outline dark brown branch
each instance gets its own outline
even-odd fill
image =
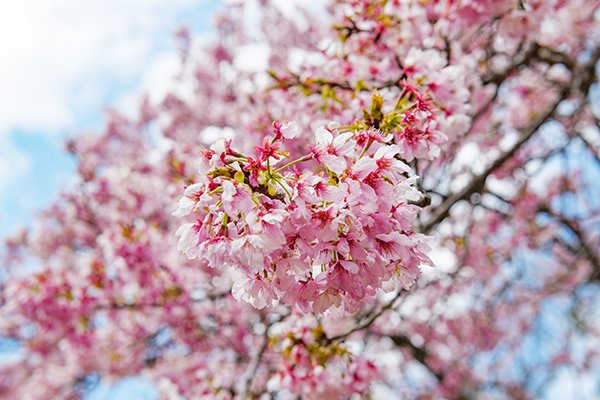
[[[448,216],[451,208],[460,201],[468,198],[475,193],[481,193],[484,189],[487,178],[516,154],[516,153],[523,145],[529,141],[538,130],[554,113],[560,102],[566,98],[570,92],[570,88],[564,87],[561,91],[556,101],[539,117],[526,128],[518,141],[508,150],[494,161],[480,174],[474,177],[466,187],[459,192],[449,195],[445,201],[439,206],[435,210],[433,217],[424,225],[422,231],[426,233],[430,231]]]
[[[369,312],[362,322],[358,323],[355,327],[344,333],[327,339],[330,341],[336,341],[344,339],[353,333],[367,328],[374,323],[376,319],[389,310],[392,309],[401,298],[405,291],[402,290],[397,293],[395,297],[383,306],[378,310],[374,308]]]
[[[265,329],[262,336],[258,349],[251,359],[247,369],[243,376],[241,377],[239,394],[237,398],[243,400],[249,398],[256,398],[260,397],[250,392],[250,391],[254,377],[269,343],[269,329],[275,324],[281,321],[291,314],[287,313],[278,315],[274,318],[269,320],[268,316],[262,319],[262,321],[265,325]]]
[[[554,219],[570,230],[575,235],[579,242],[581,249],[592,266],[593,270],[589,278],[591,281],[600,280],[600,261],[598,256],[593,249],[595,247],[590,244],[585,236],[574,221],[569,220],[563,215],[555,212],[546,206],[540,206],[539,211],[546,214]]]
[[[594,145],[581,134],[580,133],[579,137],[589,151],[596,162],[600,164],[600,151],[596,149]]]
[[[139,311],[150,308],[163,308],[168,304],[173,305],[177,305],[176,298],[175,298],[170,301],[166,300],[144,303],[138,303],[134,302],[130,303],[114,301],[106,304],[99,304],[94,308],[97,310],[134,310]],[[230,290],[226,292],[210,294],[203,298],[199,299],[191,299],[191,303],[201,303],[207,301],[216,301],[225,297],[230,294]]]
[[[418,200],[414,201],[412,200],[408,201],[408,204],[415,205],[422,208],[429,206],[431,203],[431,196],[430,194],[425,192],[421,192],[421,196]]]
[[[468,198],[475,193],[480,193],[484,190],[486,181],[489,176],[513,157],[522,146],[529,141],[542,125],[553,116],[559,104],[570,95],[574,92],[578,91],[586,95],[595,79],[595,68],[596,64],[600,58],[600,47],[594,50],[588,62],[574,69],[573,74],[574,78],[570,86],[566,86],[561,89],[557,98],[553,104],[541,115],[527,127],[519,140],[507,151],[490,164],[482,173],[474,177],[468,185],[459,192],[449,195],[441,205],[437,207],[432,218],[423,226],[422,231],[426,233],[430,232],[435,226],[448,217],[451,208],[460,201]]]
[[[540,61],[551,65],[558,64],[564,64],[569,69],[573,70],[575,67],[574,63],[565,55],[559,52],[540,46],[536,43],[532,43],[528,49],[522,53],[502,72],[489,74],[481,79],[484,85],[492,83],[499,85],[510,75],[523,66],[527,66],[536,61]]]
[[[483,85],[486,85],[492,83],[499,85],[511,74],[522,66],[528,65],[534,58],[538,51],[539,47],[536,43],[532,43],[529,48],[513,61],[504,71],[497,73],[493,73],[489,75],[482,78]]]
[[[443,384],[445,377],[444,373],[432,370],[427,361],[428,355],[427,350],[423,347],[416,346],[412,342],[408,337],[404,335],[399,334],[397,335],[392,335],[388,336],[393,342],[397,346],[402,348],[406,348],[410,350],[414,359],[424,366],[437,380],[439,382]],[[466,394],[462,393],[455,399],[460,400],[467,400],[471,398]]]
[[[248,393],[251,387],[253,378],[258,368],[261,359],[263,355],[266,350],[268,343],[268,335],[269,329],[271,325],[267,325],[263,334],[257,351],[252,357],[248,366],[247,370],[241,378],[239,395],[239,399],[244,399],[248,398]]]

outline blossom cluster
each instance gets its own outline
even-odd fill
[[[283,388],[285,395],[289,393],[306,399],[341,398],[346,398],[354,394],[365,394],[369,389],[371,382],[379,378],[381,373],[374,362],[363,356],[354,356],[343,344],[329,340],[324,327],[309,318],[298,317],[293,323],[282,324],[281,331],[286,334],[275,335],[273,342],[277,344],[273,349],[281,355],[281,361],[276,372],[267,383],[267,387],[278,388]]]
[[[417,96],[403,114],[393,113],[397,126],[382,130],[360,123],[346,129],[334,123],[317,128],[309,153],[292,160],[284,149],[286,142],[297,134],[299,127],[294,123],[273,123],[273,136],[265,138],[262,146],[255,146],[253,155],[242,154],[232,147],[232,140],[220,140],[203,152],[198,181],[187,187],[174,214],[179,217],[192,214],[195,220],[178,228],[179,247],[190,259],[199,258],[204,265],[215,268],[230,268],[240,273],[232,289],[234,296],[260,308],[279,304],[297,304],[302,311],[322,313],[332,307],[351,312],[374,297],[380,289],[409,288],[419,274],[419,265],[429,263],[427,238],[412,229],[419,207],[414,204],[421,196],[416,186],[417,178],[403,159],[412,158],[416,150],[425,152],[427,135],[405,139],[409,145],[402,147],[396,143],[393,132],[420,131],[414,124],[420,112],[429,118],[430,105]],[[382,99],[376,93],[373,97],[372,116],[384,120],[381,108]]]

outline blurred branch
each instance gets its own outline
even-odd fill
[[[582,135],[584,134],[580,134],[578,137],[584,144],[589,151],[596,162],[600,164],[600,149],[598,149],[588,140]]]
[[[168,304],[173,306],[180,305],[185,306],[185,304],[179,304],[173,301],[163,300],[154,302],[142,303],[130,302],[132,303],[114,301],[107,304],[99,304],[94,308],[97,310],[136,310],[140,311],[149,308],[161,308]],[[199,299],[194,299],[190,298],[191,303],[202,303],[206,301],[212,302],[224,298],[231,293],[227,290],[226,292],[216,293],[208,295],[206,297]],[[179,294],[183,296],[183,293]],[[176,298],[172,300],[178,299]]]
[[[524,130],[519,140],[508,150],[489,165],[481,174],[474,176],[468,185],[460,191],[449,195],[434,211],[434,213],[430,220],[422,227],[422,231],[426,233],[430,232],[435,226],[448,217],[451,208],[460,201],[468,198],[475,193],[480,193],[484,190],[486,181],[489,176],[503,165],[516,154],[518,150],[530,140],[542,125],[554,115],[559,104],[573,93],[579,91],[586,95],[595,79],[595,67],[600,57],[600,48],[596,48],[593,52],[588,62],[578,67],[574,67],[574,77],[569,86],[562,87],[556,99],[551,106],[528,126]],[[526,56],[520,63],[526,62],[528,57],[532,57],[540,48],[535,45],[525,52]],[[556,57],[555,53],[549,53],[548,57]]]
[[[400,334],[396,335],[381,335],[383,336],[387,336],[396,346],[410,350],[413,358],[426,368],[437,380],[442,385],[445,379],[445,374],[442,372],[434,371],[428,364],[427,360],[429,356],[429,352],[423,347],[415,346],[407,336]],[[467,400],[472,397],[464,393],[461,393],[454,399],[459,400]]]
[[[475,193],[481,193],[484,189],[487,178],[494,172],[506,163],[509,159],[513,157],[520,148],[531,139],[538,130],[555,112],[560,102],[566,98],[570,92],[569,88],[565,87],[561,91],[556,101],[539,117],[526,128],[518,141],[507,151],[491,163],[481,174],[474,176],[468,185],[460,191],[450,195],[434,210],[434,214],[430,220],[423,226],[422,231],[426,233],[430,232],[433,228],[448,216],[451,208],[460,201],[468,198]]]
[[[265,329],[259,343],[258,349],[251,359],[248,366],[247,370],[241,378],[240,387],[238,398],[242,400],[249,398],[250,391],[253,379],[263,356],[268,346],[270,328],[276,323],[281,321],[289,315],[289,314],[281,314],[271,321],[266,322],[267,318],[263,317],[261,322],[265,323]]]
[[[593,270],[589,279],[592,281],[600,279],[600,261],[598,256],[593,249],[595,248],[587,239],[576,222],[568,219],[563,215],[555,212],[546,206],[540,206],[539,211],[553,218],[567,228],[575,235],[579,242],[582,250],[592,266]]]
[[[344,339],[353,333],[367,328],[372,325],[375,321],[379,317],[386,312],[396,306],[396,304],[401,298],[405,291],[400,290],[393,299],[388,302],[384,305],[378,310],[374,308],[368,313],[366,317],[353,328],[346,332],[342,334],[328,338],[329,341],[336,341]]]
[[[247,370],[241,378],[239,394],[239,399],[243,400],[248,397],[248,392],[251,386],[252,380],[258,368],[258,366],[263,355],[266,350],[268,342],[268,335],[269,329],[272,324],[267,324],[265,328],[264,332],[260,340],[260,343],[257,351],[252,357],[248,366]]]
[[[497,73],[492,73],[482,78],[483,85],[486,85],[492,83],[499,85],[511,74],[522,66],[526,66],[534,59],[539,47],[536,43],[532,43],[528,49],[516,57],[512,64],[509,65],[504,71]]]
[[[514,61],[503,71],[498,73],[492,73],[482,78],[483,85],[486,85],[492,83],[499,85],[510,75],[521,67],[530,65],[534,61],[541,61],[551,65],[558,64],[562,64],[566,67],[571,70],[575,69],[575,64],[564,54],[548,48],[543,47],[536,43],[532,43],[527,50],[516,56]]]

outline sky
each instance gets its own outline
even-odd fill
[[[218,0],[4,0],[0,4],[0,238],[22,226],[30,224],[37,212],[50,204],[56,193],[74,181],[74,162],[64,150],[65,139],[82,132],[102,128],[104,107],[133,108],[142,93],[146,92],[158,97],[178,67],[177,42],[173,33],[184,24],[195,34],[209,34],[213,12],[221,4]]]

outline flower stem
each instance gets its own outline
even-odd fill
[[[305,156],[290,162],[279,168],[274,171],[276,173],[281,171],[289,167],[298,163],[310,160],[312,157],[309,155],[305,155]]]

